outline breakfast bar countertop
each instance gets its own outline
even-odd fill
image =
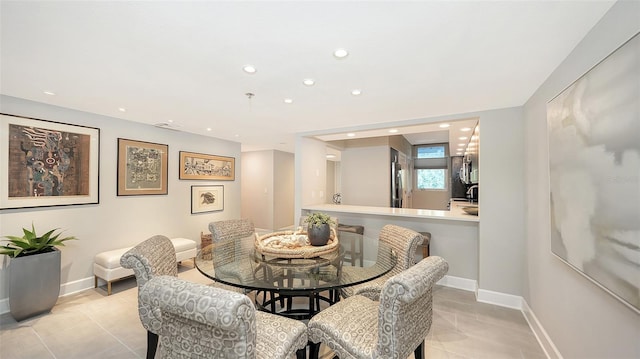
[[[467,206],[477,206],[477,204],[471,204],[467,202],[452,202],[451,211],[441,210],[415,209],[409,208],[402,208],[380,207],[351,205],[321,204],[310,205],[301,207],[303,210],[314,211],[339,212],[346,213],[406,217],[432,219],[436,219],[454,221],[475,222],[479,222],[479,216],[466,214],[462,211],[462,207]]]

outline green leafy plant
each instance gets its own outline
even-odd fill
[[[70,236],[62,238],[59,238],[62,233],[54,234],[58,229],[51,230],[40,236],[37,235],[33,223],[31,232],[27,228],[23,228],[24,235],[22,237],[14,236],[4,236],[6,244],[0,246],[0,254],[6,255],[13,258],[32,255],[49,252],[53,251],[56,246],[64,246],[64,242],[70,240],[77,240],[77,238]]]
[[[317,212],[309,214],[305,219],[304,222],[310,225],[315,226],[319,226],[323,224],[327,224],[332,225],[336,223],[331,219],[329,215],[323,213]]]

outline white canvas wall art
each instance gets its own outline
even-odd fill
[[[615,296],[636,312],[640,314],[640,34],[635,36],[594,67],[548,103],[547,116],[549,135],[550,193],[551,205],[551,251],[575,269]]]

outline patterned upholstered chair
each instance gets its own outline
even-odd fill
[[[141,291],[140,300],[144,303],[160,310],[162,322],[159,334],[161,358],[252,358],[287,359],[296,354],[297,358],[306,358],[307,332],[306,325],[299,321],[255,310],[253,303],[246,295],[214,287],[189,282],[168,276],[154,278],[145,285]]]
[[[209,229],[212,235],[212,245],[217,249],[213,251],[212,258],[216,275],[223,279],[226,276],[232,276],[237,278],[242,283],[242,277],[253,276],[253,269],[248,261],[244,263],[235,261],[234,256],[244,256],[248,257],[253,249],[253,241],[240,240],[249,237],[255,237],[255,230],[254,225],[250,219],[232,219],[209,223]],[[227,267],[223,265],[236,262],[241,264],[239,266]],[[236,290],[229,286],[221,285],[217,286],[231,290]]]
[[[133,269],[138,288],[138,306],[140,319],[144,328],[147,330],[147,359],[154,359],[158,341],[157,334],[160,328],[161,323],[161,319],[157,312],[153,311],[151,307],[145,304],[140,301],[140,289],[150,280],[155,277],[163,275],[177,277],[177,266],[175,250],[173,245],[169,238],[161,235],[157,235],[148,239],[137,245],[121,256],[120,263],[123,268]]]
[[[381,229],[378,240],[391,246],[397,255],[397,262],[394,268],[390,272],[383,276],[372,281],[359,285],[343,288],[341,292],[343,297],[349,297],[356,294],[365,296],[373,300],[378,300],[381,289],[387,279],[407,269],[415,264],[415,253],[418,247],[423,241],[422,235],[415,231],[402,227],[394,225],[386,225]],[[342,276],[349,276],[351,272],[360,271],[362,268],[343,267]]]
[[[448,263],[440,257],[430,256],[408,269],[388,279],[382,288],[379,302],[360,295],[350,297],[318,313],[309,321],[308,328],[309,341],[313,342],[310,358],[317,358],[319,343],[326,343],[341,359],[350,358],[384,358],[405,359],[414,351],[415,359],[422,359],[424,355],[424,341],[430,329],[432,321],[432,289],[435,283],[448,272]]]

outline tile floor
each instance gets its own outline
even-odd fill
[[[144,358],[146,351],[146,333],[139,321],[137,310],[137,290],[134,278],[113,283],[113,295],[107,296],[104,287],[60,298],[52,312],[18,323],[7,313],[0,316],[0,359],[53,358],[65,359],[82,358]],[[474,293],[445,287],[436,287],[434,297],[434,317],[431,333],[427,336],[425,358],[450,358],[454,359],[473,358],[547,358],[520,311],[475,302]],[[180,267],[179,276],[184,279],[202,283],[211,282],[192,267],[192,262],[187,261]],[[324,345],[321,350],[322,358],[331,358],[332,354]]]

